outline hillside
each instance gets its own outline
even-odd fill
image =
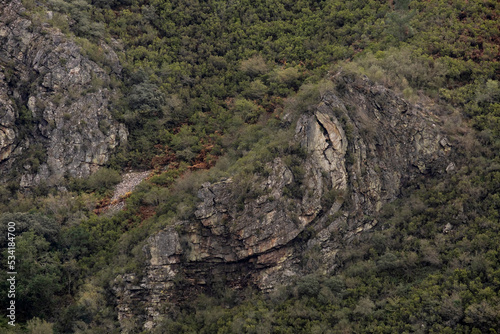
[[[394,332],[495,333],[500,330],[499,260],[500,165],[499,4],[494,1],[277,1],[61,0],[0,0],[0,180],[0,227],[7,232],[10,221],[16,223],[16,327],[2,314],[0,327],[10,333],[327,333]],[[1,291],[9,291],[8,270],[0,271]],[[3,240],[1,262],[7,264],[9,240]],[[3,293],[1,305],[8,305],[14,299]]]

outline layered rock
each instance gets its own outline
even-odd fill
[[[305,274],[311,269],[329,272],[337,266],[336,255],[354,235],[375,226],[377,213],[383,204],[395,199],[406,182],[419,175],[445,172],[451,146],[442,134],[434,116],[418,106],[412,105],[390,90],[370,82],[366,78],[352,77],[341,73],[331,79],[337,88],[323,94],[322,100],[312,112],[299,116],[293,141],[299,144],[306,153],[304,157],[293,160],[297,165],[287,163],[279,156],[266,165],[267,174],[255,175],[245,182],[238,179],[225,179],[215,183],[205,183],[197,194],[201,200],[191,221],[181,221],[151,236],[144,250],[147,254],[146,273],[141,279],[134,274],[121,276],[116,288],[120,320],[131,318],[140,320],[150,329],[172,303],[188,299],[191,293],[202,291],[223,278],[224,284],[236,288],[251,285],[267,290],[288,282],[292,276]],[[314,253],[316,260],[313,266],[304,255]]]
[[[127,133],[125,127],[114,120],[110,115],[109,106],[114,93],[109,87],[111,73],[118,76],[121,69],[116,55],[108,46],[100,45],[104,61],[108,63],[110,70],[106,71],[103,67],[85,56],[83,49],[68,37],[46,23],[35,23],[26,15],[26,11],[19,0],[8,1],[2,0],[0,4],[0,109],[2,114],[0,120],[0,174],[3,181],[13,178],[15,174],[21,177],[21,186],[30,187],[38,184],[42,181],[50,185],[56,184],[66,174],[76,177],[86,176],[106,162],[115,148],[126,141]]]

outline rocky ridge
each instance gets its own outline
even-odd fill
[[[110,87],[111,75],[120,75],[121,68],[117,56],[110,47],[100,44],[104,60],[108,66],[108,71],[85,55],[84,50],[71,39],[47,23],[35,23],[26,15],[26,10],[19,0],[8,1],[2,0],[0,4],[0,113],[0,180],[5,181],[20,177],[22,187],[31,187],[43,183],[54,186],[66,175],[77,177],[87,176],[106,162],[113,151],[127,141],[127,131],[125,127],[112,118],[109,110],[111,101],[115,92]],[[52,13],[46,11],[47,17]]]
[[[338,267],[337,255],[343,243],[348,242],[357,234],[372,228],[378,223],[375,217],[384,204],[395,199],[408,181],[422,174],[445,173],[452,164],[449,159],[452,147],[442,132],[436,118],[420,106],[410,104],[392,91],[361,77],[339,73],[331,78],[335,87],[322,95],[321,101],[312,112],[302,114],[296,123],[294,142],[299,143],[305,155],[287,162],[283,157],[277,157],[266,165],[266,173],[254,176],[245,187],[236,179],[223,179],[218,182],[204,184],[198,192],[199,203],[193,219],[176,223],[150,237],[144,249],[148,259],[145,272],[123,275],[117,278],[115,290],[118,301],[119,318],[122,322],[132,318],[141,321],[145,328],[152,328],[171,305],[187,299],[194,293],[208,289],[222,280],[224,285],[237,288],[253,285],[265,290],[269,290],[313,269],[329,272]],[[248,192],[240,197],[241,188]]]

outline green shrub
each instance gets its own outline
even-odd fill
[[[318,277],[315,275],[308,275],[299,279],[297,283],[297,292],[299,297],[315,297],[317,296],[319,292],[321,287],[320,284]]]
[[[88,181],[88,185],[90,189],[102,192],[110,189],[121,181],[121,177],[119,173],[115,170],[110,169],[106,168],[101,168],[89,177]]]
[[[240,69],[245,73],[251,76],[255,76],[263,74],[267,72],[268,70],[268,66],[265,60],[262,56],[258,55],[257,55],[241,62]]]
[[[247,88],[243,91],[243,95],[248,98],[253,99],[259,99],[263,97],[267,93],[268,89],[268,88],[261,80],[257,79],[257,80],[252,81]]]
[[[49,334],[53,333],[54,329],[54,324],[48,322],[39,318],[35,317],[27,322],[27,328],[30,334]]]

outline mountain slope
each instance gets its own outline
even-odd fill
[[[427,111],[406,102],[391,91],[362,78],[340,72],[330,82],[332,86],[321,93],[321,101],[311,112],[303,114],[289,113],[284,119],[296,119],[290,126],[295,133],[288,144],[298,146],[297,152],[258,161],[263,165],[263,172],[256,171],[245,179],[241,174],[215,183],[205,183],[198,192],[199,203],[193,217],[184,221],[178,221],[150,237],[144,249],[148,258],[145,273],[127,274],[122,278],[124,285],[118,289],[120,319],[143,317],[145,311],[146,328],[152,328],[155,321],[169,311],[163,306],[186,300],[191,295],[210,288],[208,281],[223,277],[228,286],[240,288],[255,285],[264,290],[271,290],[295,277],[306,275],[311,268],[304,267],[303,256],[310,252],[317,251],[318,270],[329,273],[340,265],[338,254],[358,234],[371,229],[378,224],[376,217],[383,205],[394,200],[405,186],[419,175],[443,174],[456,168],[449,158],[452,146],[444,134],[438,118]],[[182,289],[175,283],[180,276],[183,280]]]
[[[2,109],[0,140],[0,228],[5,231],[10,221],[16,222],[18,267],[18,333],[24,330],[61,333],[176,332],[196,333],[295,332],[495,332],[498,328],[498,233],[500,148],[498,14],[500,5],[492,1],[298,1],[249,1],[91,0],[0,1],[0,102]],[[152,174],[123,199],[123,210],[105,212],[121,173],[147,170]],[[8,289],[5,271],[0,272],[0,289]],[[1,262],[5,264],[7,243],[2,241]],[[0,324],[11,331],[4,316]],[[2,294],[2,305],[10,301]]]

